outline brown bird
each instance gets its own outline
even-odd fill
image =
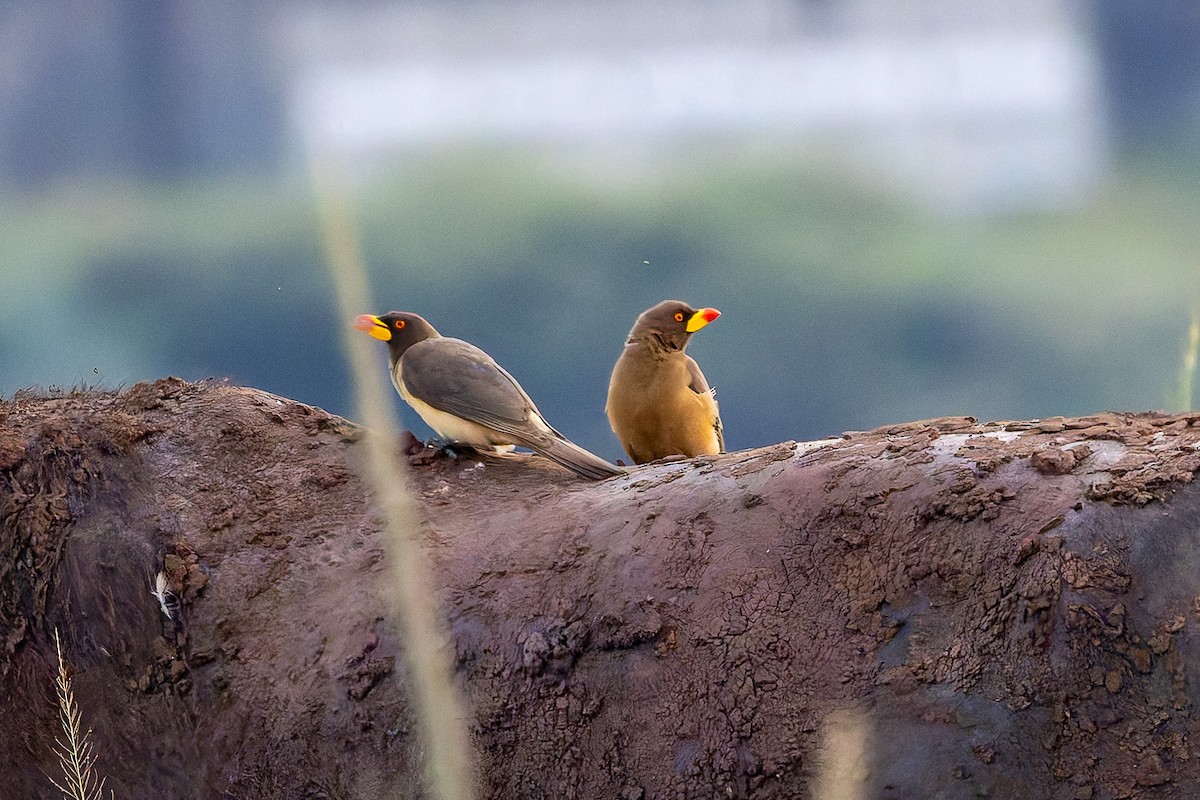
[[[388,344],[392,383],[400,395],[439,436],[449,441],[478,449],[508,451],[519,444],[585,477],[597,480],[621,474],[625,471],[569,441],[548,423],[516,380],[484,351],[462,340],[441,336],[426,319],[414,313],[392,312],[382,316],[360,315],[355,322],[355,327]]]
[[[613,371],[607,398],[606,411],[612,429],[627,454],[638,464],[674,455],[692,456],[724,452],[723,433],[714,391],[709,386],[697,363],[684,352],[691,335],[717,318],[721,313],[713,308],[694,309],[681,301],[664,301],[642,313],[635,323]]]

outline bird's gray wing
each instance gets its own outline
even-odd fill
[[[597,480],[624,474],[624,470],[575,445],[546,423],[532,401],[511,375],[480,349],[462,340],[439,337],[422,341],[406,350],[400,361],[402,384],[412,397],[442,411],[509,435],[515,443],[525,446],[583,476]]]
[[[527,435],[531,430],[528,420],[531,412],[540,416],[532,401],[516,381],[487,354],[477,347],[461,340],[447,337],[438,337],[425,340],[410,347],[402,357],[402,380],[408,392],[415,398],[437,409],[500,431]]]
[[[686,357],[686,362],[690,378],[689,388],[694,392],[698,394],[709,393],[714,392],[709,386],[701,370],[696,361],[690,357]]]
[[[715,394],[715,389],[709,386],[697,362],[692,357],[687,357],[687,363],[690,379],[689,387],[697,394],[710,394],[713,400],[715,416],[714,425],[720,452],[725,453],[725,445],[723,431],[723,425],[716,405]]]

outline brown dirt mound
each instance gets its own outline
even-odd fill
[[[823,764],[837,765],[839,753],[821,751],[828,723],[859,737],[865,760],[851,776],[866,797],[1192,798],[1200,792],[1200,753],[1193,752],[1200,576],[1200,416],[1104,415],[1005,424],[943,419],[632,470],[629,476],[597,484],[583,481],[535,456],[435,461],[411,473],[426,518],[421,531],[456,652],[458,676],[472,709],[483,796],[509,798],[804,798],[814,794]],[[53,630],[61,630],[86,722],[93,728],[100,763],[118,797],[307,798],[421,796],[419,760],[396,626],[378,588],[387,575],[381,526],[355,473],[357,428],[320,410],[254,390],[170,379],[120,392],[18,397],[0,404],[0,749],[0,798],[47,796],[56,724]],[[180,602],[179,620],[165,617],[150,585],[161,569]]]

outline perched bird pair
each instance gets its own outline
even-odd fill
[[[405,312],[391,312],[382,316],[363,314],[356,319],[355,327],[388,344],[391,378],[398,393],[438,435],[450,442],[482,449],[510,450],[515,446],[524,446],[589,479],[601,479],[621,474],[625,471],[573,443],[550,425],[515,379],[484,351],[464,341],[442,336],[421,315]],[[721,425],[713,393],[695,361],[683,352],[691,335],[720,315],[714,308],[694,309],[679,301],[665,301],[644,312],[636,322],[612,374],[606,409],[612,427],[626,452],[637,464],[673,455],[691,456],[724,451]]]

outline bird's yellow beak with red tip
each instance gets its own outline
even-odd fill
[[[693,333],[699,330],[720,316],[720,312],[714,308],[702,308],[694,313],[688,320],[686,326],[687,333]]]
[[[362,314],[357,317],[354,323],[354,327],[358,330],[366,332],[371,336],[385,342],[390,340],[392,336],[390,329],[386,323],[376,316],[368,314]]]

